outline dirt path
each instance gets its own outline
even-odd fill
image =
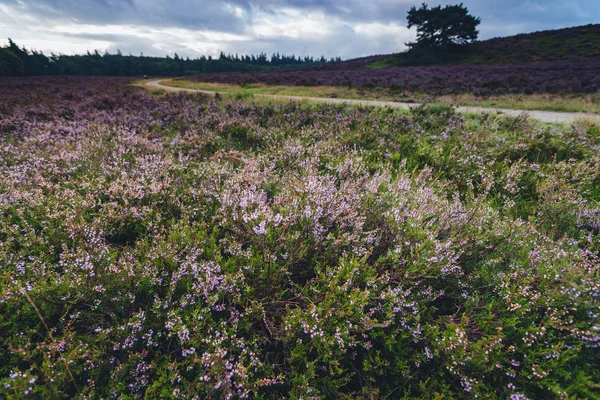
[[[526,113],[530,118],[538,120],[542,122],[551,123],[561,122],[564,123],[571,123],[580,120],[587,120],[600,123],[600,115],[591,113],[580,113],[527,110],[520,110],[497,108],[491,108],[471,106],[462,106],[457,108],[457,112],[462,113],[500,113],[512,116],[518,116]],[[291,96],[283,95],[256,94],[253,96],[265,98],[291,100],[298,101],[305,100],[317,102],[338,104],[340,103],[371,106],[390,107],[404,109],[408,109],[421,105],[417,103],[406,103],[386,101],[345,99],[317,97]],[[154,80],[144,83],[146,87],[172,92],[204,93],[210,95],[214,95],[220,92],[173,87],[160,84],[162,80]]]

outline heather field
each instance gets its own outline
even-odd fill
[[[453,104],[484,105],[495,103],[507,108],[543,109],[569,111],[596,111],[600,103],[600,25],[583,26],[477,41],[466,46],[454,48],[439,59],[426,56],[422,59],[410,53],[371,56],[302,69],[205,74],[186,77],[183,82],[191,81],[195,83],[237,85],[243,88],[264,85],[264,89],[278,90],[280,86],[285,86],[287,91],[292,91],[291,87],[298,87],[320,97],[319,89],[326,90],[331,94],[353,98],[370,98],[405,101],[412,98],[419,102],[436,102]],[[582,97],[586,97],[587,105],[581,104]],[[506,96],[530,96],[522,99]]]
[[[222,100],[196,95],[153,95],[118,78],[17,78],[0,80],[0,398],[297,399],[600,399],[600,127],[591,124],[543,125],[527,119],[487,115],[464,117],[451,110],[421,107],[406,113],[380,108]],[[565,82],[543,79],[544,85],[598,85],[597,65],[582,64]],[[461,67],[457,80],[469,85],[465,68]]]
[[[320,67],[289,70],[211,74],[198,75],[186,78],[193,81],[244,85],[260,83],[269,85],[314,86],[335,86],[359,89],[386,88],[398,93],[407,92],[424,93],[437,96],[468,93],[478,96],[496,96],[510,94],[577,94],[596,93],[600,91],[600,60],[576,60],[574,61],[549,61],[526,63],[449,65],[437,66],[391,66],[380,68],[369,68],[367,64],[357,62],[343,63],[334,63]]]
[[[600,113],[600,25],[587,25],[570,28],[545,31],[473,42],[464,46],[457,46],[443,53],[411,52],[365,57],[300,69],[199,74],[173,80],[171,85],[210,90],[211,86],[219,86],[219,90],[247,95],[258,93],[382,100],[415,103],[431,103],[446,105],[496,107],[513,109]]]

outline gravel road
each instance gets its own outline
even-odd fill
[[[462,106],[457,108],[457,112],[462,113],[500,113],[512,116],[518,116],[526,113],[530,118],[547,123],[571,123],[580,120],[587,120],[600,123],[600,115],[591,113],[572,112],[561,112],[530,110],[519,110],[499,108],[491,108],[471,106]],[[390,107],[404,109],[408,109],[421,105],[417,103],[407,103],[387,101],[346,99],[334,98],[312,97],[262,94],[256,94],[255,97],[300,101],[305,100],[317,102],[340,104],[340,103],[371,106]],[[158,89],[170,92],[204,93],[210,95],[214,95],[219,92],[174,87],[161,84],[161,80],[150,80],[144,86],[154,89]]]

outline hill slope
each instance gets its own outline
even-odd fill
[[[457,47],[443,56],[413,51],[396,54],[369,64],[374,68],[390,66],[446,64],[519,63],[550,61],[567,61],[600,60],[600,24],[596,24],[555,30],[550,30],[474,42],[470,45]]]
[[[439,96],[462,94],[471,94],[475,96],[494,96],[518,94],[578,94],[595,95],[600,92],[600,25],[590,25],[580,27],[526,34],[477,42],[458,48],[446,55],[445,59],[425,54],[418,58],[411,52],[392,55],[378,55],[301,69],[242,73],[206,74],[188,77],[189,81],[239,85],[276,85],[314,87],[343,87],[363,91],[386,90],[386,96],[395,98],[406,93]]]

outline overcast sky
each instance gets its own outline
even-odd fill
[[[411,6],[421,4],[421,0],[235,0],[227,1],[189,0],[0,0],[0,43],[5,43],[8,36],[19,44],[47,52],[70,54],[96,50],[114,52],[119,49],[125,54],[167,55],[177,53],[181,56],[218,55],[219,51],[244,54],[277,53],[348,58],[401,51],[405,42],[415,39],[415,31],[406,29],[406,13]],[[480,39],[600,22],[600,0],[463,0],[473,15],[481,17]],[[461,1],[428,1],[431,6],[441,4],[454,4]]]

